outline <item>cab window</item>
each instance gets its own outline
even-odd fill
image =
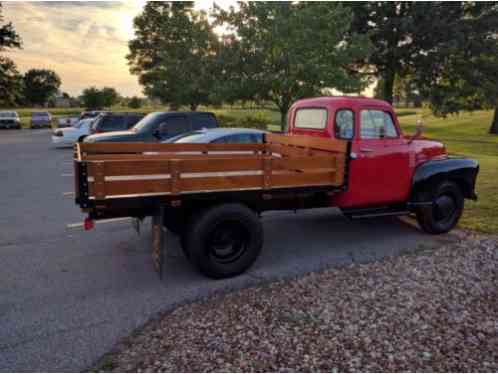
[[[349,140],[353,138],[354,132],[354,116],[352,111],[348,109],[341,109],[336,112],[334,129],[335,133],[335,138],[340,139],[345,139]]]
[[[325,129],[327,120],[327,110],[320,108],[305,108],[297,110],[294,125],[297,128],[312,129],[316,129],[320,130]]]
[[[390,113],[378,110],[362,110],[360,116],[360,137],[363,139],[374,139],[393,138],[397,138],[398,134],[393,122],[392,118]]]

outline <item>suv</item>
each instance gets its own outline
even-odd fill
[[[146,116],[129,131],[123,131],[107,134],[98,134],[87,137],[84,141],[89,143],[102,142],[160,142],[175,137],[180,134],[197,130],[218,127],[218,122],[214,114],[209,112],[155,112]]]
[[[21,127],[20,119],[18,114],[14,111],[0,111],[0,128],[3,128],[8,129],[13,128],[20,129]]]
[[[52,119],[50,113],[46,112],[32,112],[31,115],[31,128],[42,128],[47,127],[47,128],[51,127],[51,121]]]
[[[107,114],[102,114],[96,119],[92,125],[91,130],[91,134],[110,132],[123,131],[128,130],[131,128],[144,117],[144,114],[138,113],[105,113]]]

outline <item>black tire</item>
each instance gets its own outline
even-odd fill
[[[228,203],[207,208],[194,218],[186,229],[183,236],[182,245],[190,262],[206,276],[217,279],[231,277],[241,274],[251,266],[260,254],[263,242],[263,229],[258,216],[254,211],[243,205]]]
[[[449,181],[444,181],[437,185],[433,191],[420,193],[418,197],[418,201],[433,202],[433,206],[419,208],[416,213],[418,222],[422,229],[428,233],[433,234],[439,234],[446,233],[453,229],[457,224],[462,214],[464,207],[464,197],[460,188],[456,183]]]

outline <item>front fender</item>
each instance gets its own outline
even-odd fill
[[[419,192],[429,191],[437,184],[445,180],[450,180],[455,182],[461,187],[465,198],[477,200],[477,196],[475,192],[475,185],[477,176],[479,169],[479,165],[477,161],[470,159],[452,158],[440,160],[431,160],[421,164],[415,170],[412,180],[412,202]]]

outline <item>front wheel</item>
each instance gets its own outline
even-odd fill
[[[433,234],[440,234],[448,232],[454,228],[458,222],[462,214],[464,206],[464,198],[461,189],[456,183],[449,181],[445,181],[441,183],[432,191],[419,194],[419,201],[432,202],[432,206],[419,208],[417,211],[417,220],[422,229],[427,232]]]
[[[239,204],[223,204],[207,208],[193,220],[185,232],[183,246],[191,263],[207,276],[215,279],[232,277],[241,274],[253,264],[261,252],[263,240],[263,231],[261,223],[257,214],[246,206]]]

